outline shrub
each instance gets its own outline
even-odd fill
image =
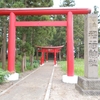
[[[34,68],[37,68],[39,65],[39,60],[34,60],[33,64]]]
[[[0,84],[1,84],[6,81],[6,77],[8,76],[8,72],[0,68]]]

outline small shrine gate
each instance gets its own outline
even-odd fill
[[[48,61],[48,53],[53,53],[54,55],[54,67],[57,63],[56,54],[60,52],[63,46],[64,45],[60,46],[36,46],[37,48],[37,52],[41,52],[41,54],[40,65],[43,65],[44,64],[44,60],[45,56],[44,58],[44,52],[46,55],[46,61]]]

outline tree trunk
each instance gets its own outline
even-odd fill
[[[3,35],[2,48],[2,67],[5,71],[6,67],[6,53],[8,55],[7,51],[6,50],[6,26],[4,22],[3,29]]]
[[[26,53],[24,52],[22,58],[22,60],[21,71],[24,72],[26,68]],[[23,44],[24,45],[26,41],[26,34],[23,34],[23,40],[22,38]],[[23,51],[25,50],[21,50]]]
[[[31,53],[30,58],[30,66],[32,67],[33,66],[34,56],[34,49]],[[31,42],[31,47],[32,45],[33,41],[32,43],[33,39],[33,33],[31,33],[31,40],[30,38]]]
[[[59,53],[59,61],[61,61],[61,50]]]
[[[30,65],[32,68],[34,59],[33,55],[30,55]]]
[[[0,49],[0,60],[2,63],[2,46]]]
[[[26,53],[24,53],[24,55],[22,57],[22,62],[21,67],[22,65],[21,70],[23,72],[24,72],[26,68]]]
[[[24,68],[25,70],[24,65],[24,56],[22,56],[22,62],[21,67],[21,71],[24,72]]]
[[[36,50],[36,60],[38,60],[38,47]]]
[[[78,46],[78,52],[77,57],[78,59],[80,55],[79,51],[79,48]]]

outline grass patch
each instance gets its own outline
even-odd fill
[[[75,65],[74,71],[75,69],[75,75],[82,76],[84,76],[84,59],[75,59],[74,62],[74,67]]]
[[[82,76],[84,76],[84,59],[75,59],[74,62],[74,69],[75,75]],[[67,69],[66,68],[66,61],[60,61],[59,63],[61,67],[61,68],[65,73]],[[100,62],[98,63],[99,71],[99,77],[100,75]]]

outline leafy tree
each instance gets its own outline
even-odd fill
[[[2,60],[2,68],[5,69],[6,69],[6,57],[7,51],[6,47],[7,41],[7,35],[8,27],[7,29],[8,25],[8,19],[7,21],[8,16],[0,16],[0,28],[1,32],[0,36],[1,34],[1,40],[0,38],[1,41],[0,42],[1,46],[0,44],[1,51],[0,49],[1,53],[1,55],[0,53]],[[1,0],[0,4],[0,8],[4,8],[3,7],[5,8],[9,6],[5,3],[7,2],[5,2],[2,0]]]
[[[62,5],[60,6],[67,7],[71,7],[75,6],[75,1],[73,0],[64,0]]]
[[[84,15],[74,15],[74,45],[75,53],[75,57],[78,57],[76,58],[82,57],[83,59],[84,53]]]

